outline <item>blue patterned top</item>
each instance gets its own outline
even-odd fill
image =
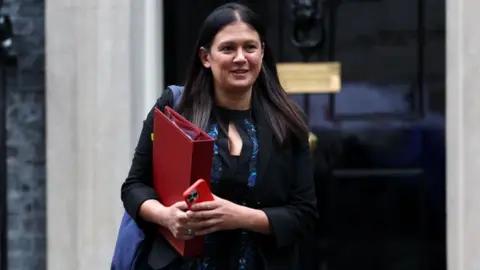
[[[215,116],[219,120],[212,120],[209,126],[208,132],[211,137],[215,139],[211,183],[211,189],[216,195],[242,205],[247,205],[252,189],[256,183],[257,156],[259,145],[255,126],[252,119],[250,110],[246,111],[234,111],[217,107]],[[228,270],[232,269],[247,270],[262,270],[263,266],[251,238],[252,233],[244,230],[216,232],[205,237],[205,251],[202,259],[192,259],[180,262],[169,268],[172,270]],[[228,123],[234,124],[243,142],[240,156],[230,156],[228,145]]]

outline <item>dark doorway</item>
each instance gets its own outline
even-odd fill
[[[314,155],[316,166],[317,191],[321,221],[313,240],[305,242],[305,269],[348,270],[352,269],[379,270],[399,269],[412,270],[446,270],[445,186],[445,1],[413,0],[334,0],[302,1],[308,3],[316,3],[321,19],[311,35],[322,40],[321,44],[307,59],[292,41],[294,30],[294,0],[258,1],[235,1],[247,4],[262,16],[268,28],[268,38],[279,62],[320,61],[339,61],[342,65],[342,88],[340,94],[328,95],[292,96],[308,112],[311,129],[319,139]],[[181,84],[201,22],[216,6],[229,1],[211,0],[164,1],[165,67],[165,84]],[[312,252],[315,256],[312,261],[308,257]]]

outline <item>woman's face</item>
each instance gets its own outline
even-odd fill
[[[203,49],[201,50],[200,55],[203,65],[207,68],[211,68],[215,82],[215,86],[225,90],[249,90],[258,77],[262,65],[263,51],[263,45],[258,34],[254,29],[244,22],[239,21],[228,25],[218,32],[213,41],[209,52]]]

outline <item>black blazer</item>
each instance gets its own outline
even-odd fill
[[[274,138],[272,130],[267,122],[263,112],[259,106],[254,100],[252,110],[256,123],[259,140],[259,148],[257,168],[257,184],[254,189],[254,203],[251,207],[263,210],[269,219],[272,234],[267,236],[259,234],[255,236],[258,249],[266,270],[294,270],[300,268],[298,252],[298,244],[303,237],[308,236],[316,224],[317,216],[316,201],[313,177],[313,167],[307,138],[300,140],[292,138],[285,146],[281,147]],[[154,269],[161,269],[174,260],[179,256],[163,237],[155,232],[154,225],[146,222],[137,214],[142,203],[149,199],[158,199],[152,187],[152,147],[151,134],[153,130],[153,121],[154,115],[152,109],[144,122],[143,127],[128,176],[121,189],[121,196],[126,210],[129,214],[145,232],[150,244],[147,248],[148,256],[148,264]],[[162,110],[167,105],[172,107],[173,101],[173,93],[167,89],[157,101],[155,106]]]

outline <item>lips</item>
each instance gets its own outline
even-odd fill
[[[236,69],[238,70],[233,70],[232,73],[239,74],[244,74],[248,72],[248,70],[246,69]]]

